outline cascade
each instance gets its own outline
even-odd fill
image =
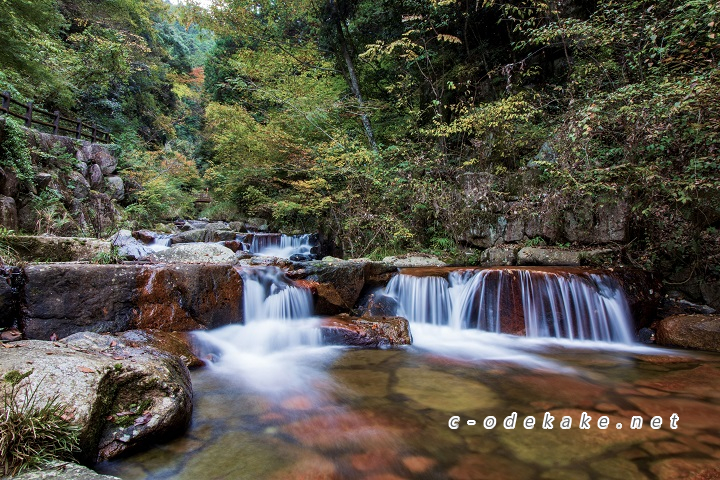
[[[311,255],[311,248],[315,246],[313,240],[312,235],[308,234],[290,236],[283,234],[265,234],[255,233],[249,247],[250,253],[273,256],[281,258],[289,258],[293,255]]]
[[[404,316],[412,323],[450,326],[455,329],[475,329],[488,332],[517,334],[532,337],[547,337],[628,343],[633,340],[629,308],[620,284],[609,275],[580,270],[569,270],[511,267],[478,270],[462,269],[442,272],[442,277],[435,274],[420,276],[407,269],[392,278],[382,294],[394,299],[397,309],[396,314]]]

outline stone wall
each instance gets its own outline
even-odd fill
[[[115,203],[125,198],[125,187],[123,179],[117,173],[117,159],[110,145],[92,144],[67,137],[52,135],[29,129],[25,130],[35,176],[31,181],[19,181],[17,172],[13,171],[8,160],[0,158],[0,224],[8,229],[34,234],[46,233],[69,236],[82,235],[98,236],[108,233],[121,217]],[[8,133],[4,119],[0,119],[0,142],[4,141]]]

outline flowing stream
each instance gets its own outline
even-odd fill
[[[425,275],[405,271],[376,295],[385,297],[412,320],[413,347],[391,350],[361,350],[321,345],[310,292],[292,283],[279,268],[243,268],[245,325],[232,325],[213,331],[195,333],[207,355],[216,359],[209,367],[191,372],[195,394],[192,426],[185,436],[129,457],[97,465],[99,471],[126,479],[404,479],[649,479],[716,478],[720,471],[720,355],[633,345],[627,304],[616,282],[600,274],[575,271],[542,272],[531,269],[456,270]],[[554,417],[554,429],[541,428],[546,413]],[[633,415],[644,418],[643,428],[630,429]],[[648,421],[658,415],[663,421],[661,429],[651,429]],[[579,429],[584,414],[592,418],[589,429]],[[559,428],[562,416],[572,419],[571,429]],[[601,430],[597,423],[600,417],[607,416],[610,427]],[[536,420],[532,430],[521,426],[529,415]],[[518,423],[512,430],[503,426],[515,414]],[[488,417],[494,417],[498,425],[486,429]],[[675,429],[671,428],[671,415],[680,416]],[[498,332],[527,333],[527,337]],[[450,429],[456,415],[458,429]]]

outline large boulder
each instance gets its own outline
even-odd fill
[[[83,148],[84,157],[89,161],[87,162],[95,164],[101,169],[102,174],[107,175],[114,173],[117,168],[118,161],[116,157],[110,153],[107,146],[98,144],[86,144]]]
[[[203,242],[205,238],[206,232],[204,228],[198,228],[194,229],[188,230],[172,236],[171,240],[173,244],[184,243]]]
[[[492,247],[487,249],[482,252],[480,259],[482,266],[514,266],[517,262],[517,254],[520,249],[518,246],[510,245],[502,245],[504,246]]]
[[[90,193],[90,185],[81,172],[73,171],[68,174],[67,181],[67,187],[71,189],[75,198],[80,200],[84,199],[88,197]]]
[[[18,218],[18,214],[15,200],[10,197],[0,195],[0,225],[10,230],[17,230],[19,225]]]
[[[24,290],[22,327],[27,338],[48,339],[54,334],[60,337],[83,331],[116,332],[139,328],[152,328],[170,331],[183,331],[218,327],[239,321],[242,317],[242,278],[230,265],[198,264],[170,265],[99,265],[77,264],[28,265],[25,269],[26,284]]]
[[[93,164],[89,166],[87,173],[87,179],[90,185],[93,190],[98,190],[102,187],[103,183],[103,176],[102,172],[101,167],[96,164]]]
[[[611,249],[579,250],[565,248],[541,247],[526,247],[521,249],[517,253],[517,264],[523,266],[579,266],[583,265],[598,266],[615,263],[619,255],[618,251]]]
[[[0,168],[0,194],[10,197],[17,197],[19,193],[19,182],[17,176],[14,171],[10,169],[6,169]]]
[[[320,327],[322,337],[324,342],[328,344],[355,346],[370,348],[384,348],[412,344],[412,339],[410,333],[408,320],[401,317],[352,317],[346,314],[341,314],[324,320]]]
[[[676,346],[688,348],[720,352],[720,315],[676,315],[660,320],[657,327],[656,338],[656,342],[661,345],[672,346]]]
[[[26,381],[29,389],[37,388],[36,397],[39,402],[53,398],[67,406],[65,416],[74,424],[80,427],[79,439],[82,459],[89,462],[112,458],[130,450],[177,435],[186,429],[190,421],[192,409],[192,389],[188,370],[179,359],[150,347],[140,348],[129,347],[113,338],[91,333],[80,333],[58,342],[30,341],[15,342],[0,355],[0,376],[12,371],[24,372],[32,370]]]
[[[236,260],[235,253],[228,248],[218,244],[210,243],[190,243],[175,245],[163,251],[157,252],[152,255],[153,260],[163,263],[234,263]]]

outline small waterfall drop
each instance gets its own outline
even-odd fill
[[[263,234],[255,233],[249,248],[250,253],[273,256],[280,258],[289,258],[294,255],[299,255],[306,256],[311,255],[311,251],[314,246],[313,238],[311,234],[295,235],[290,236],[283,234]]]
[[[396,314],[406,317],[412,323],[450,326],[454,329],[476,329],[484,332],[517,334],[529,337],[558,338],[626,343],[633,343],[631,315],[622,289],[612,277],[598,273],[512,267],[477,270],[466,269],[444,272],[443,276],[415,276],[406,271],[392,278],[383,294],[393,298],[398,306]]]
[[[242,382],[253,389],[270,394],[277,393],[281,395],[291,390],[306,390],[313,381],[324,375],[318,368],[307,362],[308,358],[319,358],[321,362],[332,351],[331,347],[323,347],[317,319],[313,317],[313,300],[310,290],[296,285],[278,267],[245,267],[236,269],[243,278],[243,296],[244,324],[234,324],[207,332],[196,332],[195,336],[203,352],[209,352],[215,359],[210,365],[215,371]]]

